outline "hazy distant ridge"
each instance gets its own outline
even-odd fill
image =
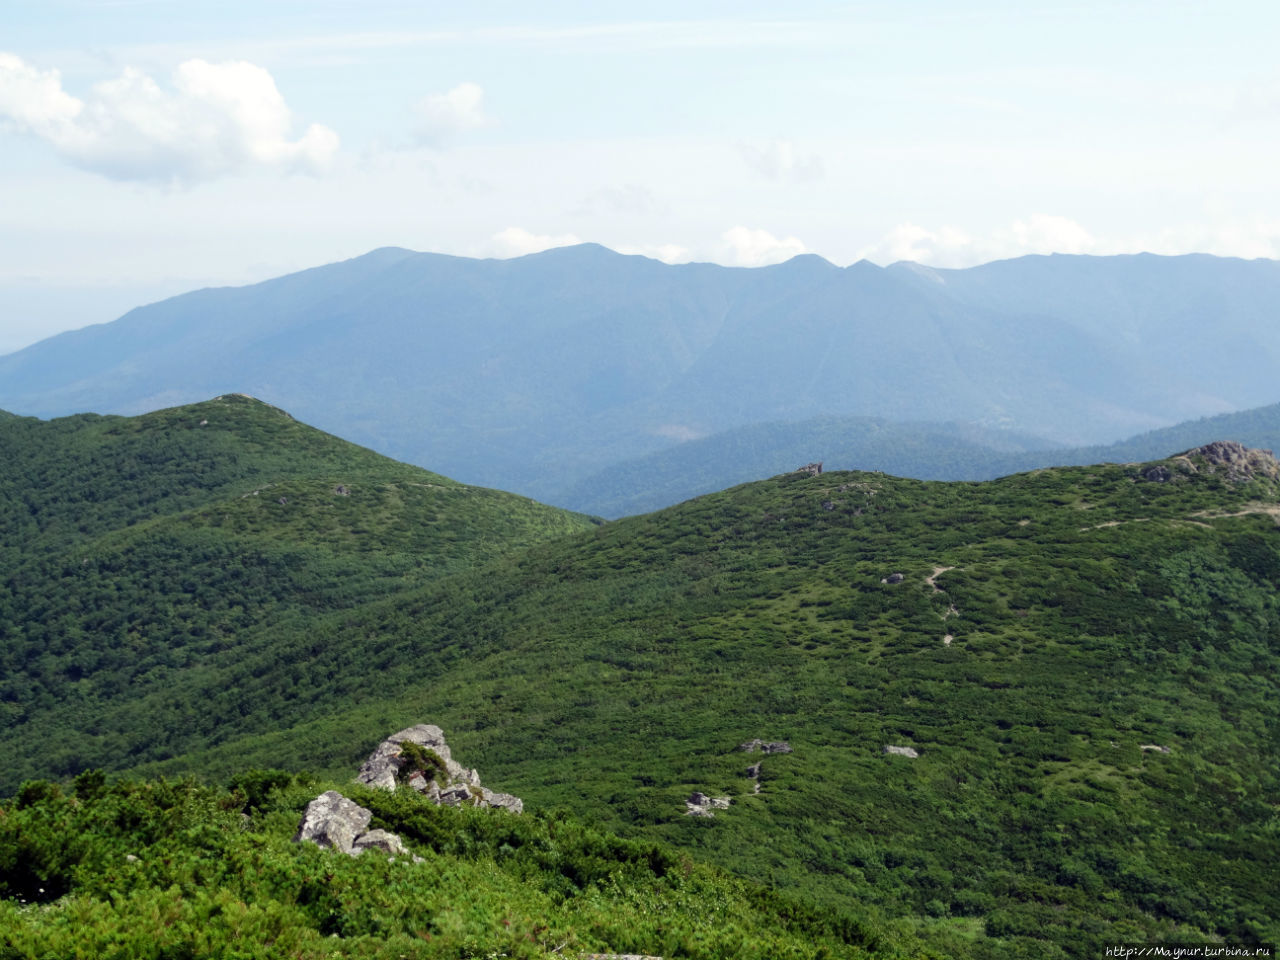
[[[613,464],[667,449],[675,443],[756,424],[838,416],[923,421],[967,421],[1043,437],[1045,445],[1100,443],[1196,417],[1273,403],[1280,348],[1280,263],[1195,256],[1029,257],[963,270],[933,270],[909,263],[880,268],[864,261],[842,269],[812,255],[762,269],[736,269],[707,264],[669,265],[584,244],[511,260],[474,260],[391,248],[247,287],[198,291],[132,311],[116,322],[61,335],[0,359],[0,407],[41,417],[83,411],[133,413],[238,390],[263,397],[320,426],[387,453],[468,480],[563,503],[573,485]]]

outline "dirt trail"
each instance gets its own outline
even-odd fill
[[[934,593],[939,593],[943,592],[936,584],[936,578],[945,572],[955,569],[955,566],[936,566],[931,575],[925,578],[925,583],[931,587]]]
[[[1254,514],[1264,514],[1269,515],[1276,519],[1277,523],[1280,523],[1280,504],[1253,503],[1248,505],[1243,509],[1235,512],[1215,511],[1201,511],[1191,515],[1209,519],[1236,517]]]

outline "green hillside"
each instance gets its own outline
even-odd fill
[[[121,783],[105,786],[92,774],[77,779],[73,796],[45,783],[32,783],[0,816],[0,955],[7,958],[94,957],[165,960],[174,957],[406,958],[578,957],[588,952],[620,951],[712,960],[898,957],[923,956],[908,936],[868,926],[851,917],[799,905],[761,887],[695,863],[688,855],[646,843],[627,842],[562,817],[434,807],[407,791],[393,795],[345,784],[340,788],[374,811],[376,824],[400,834],[416,859],[365,854],[358,859],[291,840],[304,804],[326,785],[260,774],[242,777],[231,791],[203,788],[191,783]]]
[[[190,679],[225,661],[241,661],[257,649],[274,656],[255,636],[304,635],[315,617],[397,594],[518,547],[593,526],[592,520],[512,495],[468,486],[385,458],[299,423],[281,411],[246,397],[232,396],[134,418],[83,416],[46,422],[23,418],[0,421],[0,452],[6,464],[0,508],[0,736],[6,745],[0,792],[9,792],[24,776],[70,776],[87,765],[122,767],[174,753],[172,744],[220,740],[228,718],[200,699],[183,700]],[[153,695],[182,708],[149,715]],[[272,713],[287,712],[287,703],[258,704]]]
[[[388,731],[419,721],[443,725],[459,752],[536,811],[560,808],[605,830],[687,851],[789,896],[912,931],[944,956],[1092,956],[1110,942],[1280,940],[1274,866],[1280,856],[1280,719],[1276,680],[1280,657],[1280,469],[1270,457],[1219,447],[1154,464],[1044,470],[985,483],[928,483],[865,473],[779,476],[641,516],[433,570],[398,568],[415,549],[394,539],[402,524],[377,525],[344,513],[358,490],[325,507],[338,476],[234,495],[67,548],[6,583],[4,790],[28,776],[71,777],[87,767],[224,778],[255,764],[341,776]],[[694,790],[733,800],[713,817],[687,817],[685,802]],[[587,521],[548,510],[533,527],[568,529]],[[788,740],[791,753],[743,753],[742,742]],[[185,575],[194,544],[214,544],[199,577]],[[384,495],[373,514],[409,502]],[[276,508],[307,505],[306,522]],[[100,629],[102,608],[119,618]]]

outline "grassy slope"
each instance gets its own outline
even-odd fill
[[[250,774],[231,791],[160,782],[102,785],[91,776],[78,780],[74,799],[45,784],[29,784],[0,819],[0,954],[8,958],[59,956],[244,956],[425,958],[575,956],[587,951],[622,951],[694,958],[846,958],[923,956],[908,936],[795,904],[769,891],[697,864],[686,855],[650,844],[626,842],[561,817],[433,807],[407,790],[395,795],[340,784],[341,789],[374,812],[376,825],[399,833],[416,859],[367,853],[356,860],[309,844],[290,843],[303,805],[328,785]]]
[[[508,494],[468,486],[385,458],[298,423],[282,412],[249,398],[231,396],[135,418],[85,416],[45,422],[21,418],[0,423],[0,442],[7,463],[0,509],[0,724],[7,757],[0,789],[9,790],[25,775],[70,775],[87,764],[118,767],[172,754],[174,743],[222,739],[240,717],[238,704],[220,714],[203,698],[185,700],[184,678],[247,656],[257,636],[304,635],[312,619],[421,585],[512,549],[590,527],[593,521]],[[269,705],[272,714],[288,713],[286,701]],[[215,691],[224,705],[235,689]],[[155,714],[155,697],[171,706]]]
[[[1125,467],[1049,470],[985,484],[930,484],[867,474],[779,477],[599,529],[322,623],[260,660],[231,665],[199,694],[232,685],[267,703],[287,695],[325,705],[291,728],[285,715],[253,714],[272,733],[240,739],[167,765],[227,771],[245,760],[349,763],[355,750],[403,721],[438,721],[490,779],[540,807],[560,804],[624,833],[674,842],[756,879],[829,904],[869,903],[916,918],[931,941],[961,955],[1073,955],[1114,938],[1274,938],[1280,905],[1267,875],[1280,850],[1275,829],[1280,555],[1274,480],[1230,482],[1219,472],[1181,473],[1163,484]],[[753,795],[737,743],[754,737],[790,739],[794,754],[765,758],[762,793]],[[733,795],[736,805],[710,822],[682,817],[682,799],[693,789]],[[889,743],[920,749],[917,761],[882,754]]]
[[[1079,956],[1111,939],[1276,939],[1280,906],[1268,874],[1280,851],[1276,826],[1280,553],[1274,480],[1228,481],[1222,472],[1175,463],[1168,483],[1124,467],[1040,471],[985,484],[921,483],[865,473],[778,477],[548,543],[373,599],[330,597],[343,578],[331,577],[288,617],[235,629],[233,650],[204,650],[118,699],[93,692],[102,672],[89,664],[71,709],[33,715],[11,727],[3,745],[63,775],[89,763],[225,773],[252,762],[342,772],[388,730],[416,720],[441,723],[466,760],[537,809],[560,805],[626,834],[680,844],[754,879],[831,905],[870,904],[911,919],[936,947],[963,956]],[[753,794],[737,743],[755,737],[791,740],[795,753],[765,758],[761,793]],[[693,788],[732,795],[736,804],[710,821],[684,818],[682,800]],[[918,760],[883,755],[886,743],[917,747]],[[156,612],[157,639],[171,645],[174,627]],[[261,497],[233,501],[237,510],[271,509]],[[349,550],[331,551],[357,573],[365,567]],[[83,742],[86,715],[103,739]],[[53,740],[27,749],[34,730]],[[67,672],[56,650],[50,669]]]

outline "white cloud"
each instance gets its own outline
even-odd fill
[[[781,239],[762,229],[751,229],[741,226],[734,226],[721,235],[722,244],[720,262],[741,266],[757,266],[779,263],[806,252],[806,247],[798,238],[791,236]]]
[[[739,143],[738,149],[745,162],[757,173],[771,180],[786,180],[798,183],[822,179],[826,171],[821,158],[814,154],[800,155],[791,141],[775,139],[764,143]]]
[[[417,103],[416,109],[420,122],[415,133],[420,142],[439,146],[461,132],[483,126],[490,121],[483,111],[484,90],[476,83],[464,82],[445,93],[428,96]]]
[[[40,71],[11,54],[0,52],[0,112],[20,129],[27,130],[47,139],[63,136],[85,107],[82,103],[62,90],[60,74],[57,70]]]
[[[656,259],[669,264],[688,262],[691,258],[693,253],[687,248],[678,244],[668,243],[667,244],[645,245],[623,245],[616,247],[616,252],[627,255],[638,255]]]
[[[1045,254],[1052,253],[1083,254],[1097,251],[1098,243],[1081,225],[1065,217],[1046,215],[1033,215],[1027,219],[1015,221],[1004,236],[997,234],[996,243],[1003,242],[1020,255],[1034,253]]]
[[[536,234],[519,227],[511,226],[493,235],[490,243],[499,257],[518,257],[557,247],[574,245],[584,242],[573,234],[554,235]]]
[[[964,260],[972,249],[973,243],[970,237],[956,228],[945,226],[935,231],[907,222],[897,226],[873,245],[860,253],[860,259],[867,259],[884,264],[905,260],[936,266],[948,266],[959,260]]]
[[[1057,253],[1074,254],[1119,252],[1115,249],[1103,249],[1104,245],[1077,222],[1061,216],[1036,214],[994,231],[986,237],[975,237],[953,226],[942,226],[935,229],[924,228],[909,222],[898,225],[873,245],[860,253],[860,257],[884,264],[905,260],[937,267],[965,267],[994,260],[1028,255]]]
[[[298,140],[289,139],[293,119],[268,70],[238,60],[216,64],[195,58],[181,63],[173,75],[173,90],[166,90],[141,71],[127,67],[119,77],[95,85],[85,101],[64,92],[58,70],[41,71],[13,55],[0,53],[0,112],[17,130],[42,138],[73,164],[114,179],[192,182],[207,180],[257,167],[316,172],[325,168],[338,148],[338,135],[326,127],[313,123]]]

